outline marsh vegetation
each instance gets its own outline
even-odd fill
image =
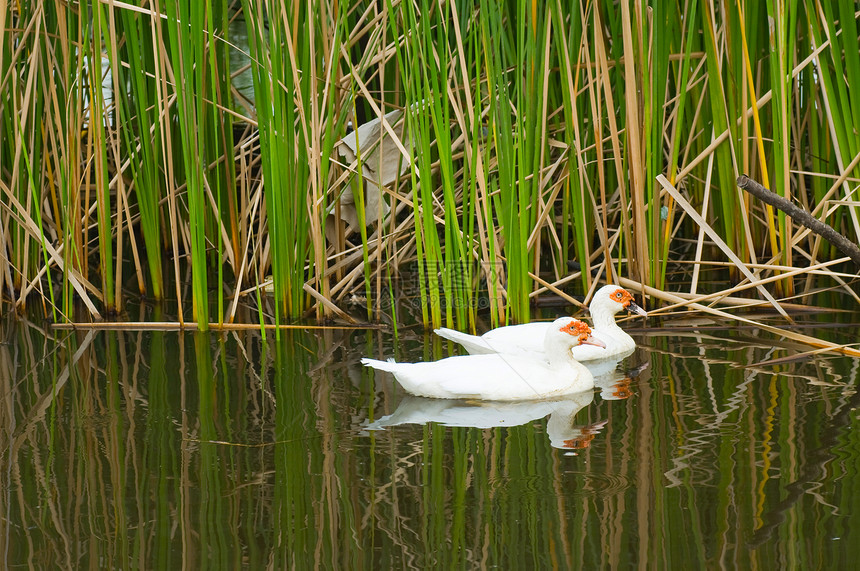
[[[4,303],[21,311],[27,303],[43,305],[54,321],[98,321],[124,310],[129,298],[169,299],[178,305],[169,319],[182,323],[286,323],[302,317],[388,319],[409,274],[417,318],[427,324],[473,328],[481,311],[491,323],[528,320],[534,302],[551,296],[572,304],[602,276],[645,296],[649,305],[698,310],[763,303],[782,315],[820,289],[838,288],[853,305],[856,270],[830,244],[737,189],[735,179],[744,172],[857,242],[860,235],[856,191],[860,182],[860,103],[849,95],[860,90],[860,49],[855,2],[702,2],[691,0],[636,2],[318,2],[285,4],[267,0],[63,3],[38,1],[5,4],[0,19],[0,180],[2,237],[0,267]]]

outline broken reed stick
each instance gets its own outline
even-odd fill
[[[745,175],[741,175],[737,180],[737,186],[760,199],[764,202],[780,210],[789,216],[796,222],[804,226],[829,242],[860,266],[860,248],[853,242],[830,226],[814,217],[808,212],[782,197],[774,193],[759,183]]]
[[[199,329],[199,325],[195,322],[93,322],[80,323],[56,323],[49,325],[54,330],[107,330],[112,331],[116,330],[127,331],[195,331]],[[345,330],[368,329],[379,329],[384,327],[376,324],[326,325],[266,324],[224,323],[209,323],[208,328],[213,331],[258,331],[262,328],[268,330],[278,329],[283,330],[291,329],[312,330]]]

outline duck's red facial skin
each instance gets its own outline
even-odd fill
[[[631,294],[622,288],[619,288],[613,292],[610,297],[614,301],[619,303],[626,308],[631,302],[635,302]]]
[[[585,323],[578,320],[572,319],[570,323],[561,328],[560,331],[570,334],[578,338],[580,344],[586,344],[595,345],[601,347],[605,347],[605,344],[599,340],[593,338],[591,328]]]
[[[561,328],[561,331],[577,337],[581,343],[589,337],[591,336],[591,328],[585,323],[576,319],[569,321],[571,322]]]
[[[626,310],[630,313],[634,313],[643,316],[647,316],[646,312],[636,304],[634,298],[629,292],[622,288],[618,288],[610,295],[610,299],[620,304]]]

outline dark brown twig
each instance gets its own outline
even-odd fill
[[[806,211],[780,196],[774,193],[746,175],[741,175],[737,180],[737,186],[755,196],[764,202],[780,210],[789,216],[796,222],[825,239],[860,266],[860,248],[849,239],[832,228],[814,217]]]

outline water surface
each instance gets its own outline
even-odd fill
[[[281,568],[377,569],[386,568],[849,568],[860,556],[860,508],[852,498],[860,485],[858,360],[829,354],[801,355],[809,349],[751,328],[730,328],[707,320],[631,327],[639,346],[597,390],[557,402],[484,407],[476,403],[409,398],[387,377],[359,366],[360,356],[419,360],[447,355],[453,348],[416,329],[401,329],[397,340],[391,331],[292,331],[262,339],[260,333],[199,334],[168,332],[66,332],[26,322],[6,322],[0,347],[1,551],[5,568]],[[803,332],[841,343],[856,342],[855,314],[838,327],[803,328]]]

